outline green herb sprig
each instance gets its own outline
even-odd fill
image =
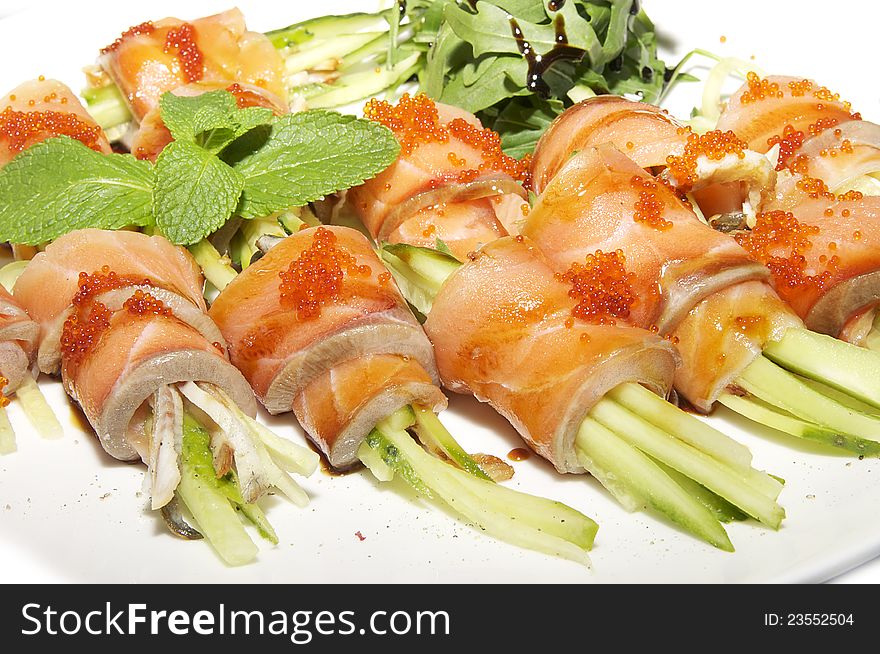
[[[301,205],[359,184],[381,172],[397,158],[399,145],[391,132],[378,124],[322,109],[277,117],[264,108],[239,108],[231,93],[221,89],[190,98],[166,93],[160,103],[161,117],[175,139],[162,151],[154,165],[125,154],[102,154],[69,137],[56,137],[37,144],[17,156],[0,173],[0,240],[32,246],[48,242],[67,232],[88,227],[115,229],[132,226],[154,228],[178,245],[195,244],[223,226],[231,217],[256,218]]]

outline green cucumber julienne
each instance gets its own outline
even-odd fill
[[[628,383],[615,388],[597,403],[585,417],[575,441],[578,458],[584,468],[594,475],[624,507],[630,510],[645,508],[662,514],[683,528],[720,549],[733,550],[722,523],[749,516],[774,529],[778,528],[785,513],[776,501],[783,485],[777,479],[752,467],[748,449],[637,384]],[[461,264],[446,252],[400,244],[382,246],[380,253],[409,301],[422,311],[428,314],[434,297],[445,281]]]

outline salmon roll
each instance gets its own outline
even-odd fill
[[[311,472],[318,462],[312,453],[280,439],[254,421],[256,401],[246,379],[228,360],[221,333],[206,314],[201,292],[203,281],[189,253],[160,237],[125,231],[84,230],[63,235],[29,262],[14,287],[15,297],[39,324],[44,370],[60,373],[66,393],[79,404],[107,454],[123,461],[142,460],[148,465],[152,509],[161,509],[175,532],[188,537],[194,533],[171,507],[179,496],[227,563],[244,563],[256,556],[256,549],[242,528],[233,506],[252,518],[271,541],[277,539],[254,502],[275,487],[300,505],[308,499],[285,471]],[[209,480],[198,481],[205,474],[204,463],[212,470]]]
[[[39,327],[6,289],[0,286],[0,382],[4,396],[15,392],[27,378],[32,376],[31,369],[39,335]],[[1,405],[4,398],[0,398]]]
[[[19,85],[0,100],[0,167],[12,160],[16,155],[36,144],[53,137],[65,136],[78,140],[91,149],[106,154],[111,152],[110,145],[102,129],[97,125],[72,91],[60,82],[42,77]]]
[[[516,224],[522,220],[527,209],[527,193],[521,184],[527,180],[528,165],[502,153],[499,134],[483,127],[473,115],[456,108],[437,103],[422,94],[412,97],[405,94],[396,105],[380,100],[370,100],[365,109],[365,116],[391,129],[401,144],[401,153],[397,161],[375,178],[347,192],[347,201],[374,239],[394,243],[418,241],[432,248],[440,238],[459,259],[464,259],[468,253],[508,232],[517,232]]]
[[[244,17],[237,8],[188,22],[173,18],[144,22],[125,31],[112,43],[100,50],[99,64],[120,90],[138,123],[157,107],[162,94],[196,82],[242,83],[258,86],[284,101],[287,96],[284,80],[284,62],[267,37],[260,33],[247,30]]]

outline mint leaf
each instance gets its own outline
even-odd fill
[[[312,202],[337,191],[349,188],[375,176],[393,163],[399,152],[399,145],[390,130],[373,122],[323,110],[313,110],[281,117],[276,121],[262,146],[236,161],[233,166],[244,178],[244,192],[238,214],[246,218],[267,216],[275,212]]]
[[[132,225],[145,226],[153,224],[151,209],[152,170],[150,165],[129,155],[105,155],[92,150],[78,141],[65,137],[57,137],[38,143],[16,157],[0,173],[0,240],[21,244],[35,245],[47,242],[73,230],[89,227],[116,229]]]
[[[230,92],[221,89],[190,97],[177,96],[170,92],[163,94],[160,100],[160,110],[162,119],[176,141],[193,143],[215,154],[221,151],[234,140],[254,128],[272,122],[274,118],[273,111],[261,107],[239,108],[234,96]]]
[[[156,223],[166,237],[175,244],[186,245],[193,244],[222,227],[231,216],[239,201],[244,184],[242,176],[212,153],[192,143],[174,141],[167,146],[158,157],[155,169],[154,211]]]

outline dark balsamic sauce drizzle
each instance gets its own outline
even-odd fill
[[[554,62],[563,59],[580,60],[584,54],[582,50],[569,46],[565,26],[564,16],[560,14],[554,18],[555,40],[556,45],[547,53],[543,55],[536,53],[531,45],[526,39],[517,20],[513,17],[508,18],[512,34],[517,43],[519,51],[525,59],[528,65],[526,84],[527,89],[545,98],[550,97],[550,88],[544,80],[543,75]],[[553,0],[557,6],[561,7],[565,0]]]
[[[548,9],[555,12],[561,10],[565,4],[565,0],[549,0],[547,4]]]
[[[407,0],[397,0],[397,3],[400,16],[402,17],[406,15],[407,7]]]
[[[630,8],[630,14],[634,16],[639,14],[640,10],[640,1],[638,0],[634,0]]]

